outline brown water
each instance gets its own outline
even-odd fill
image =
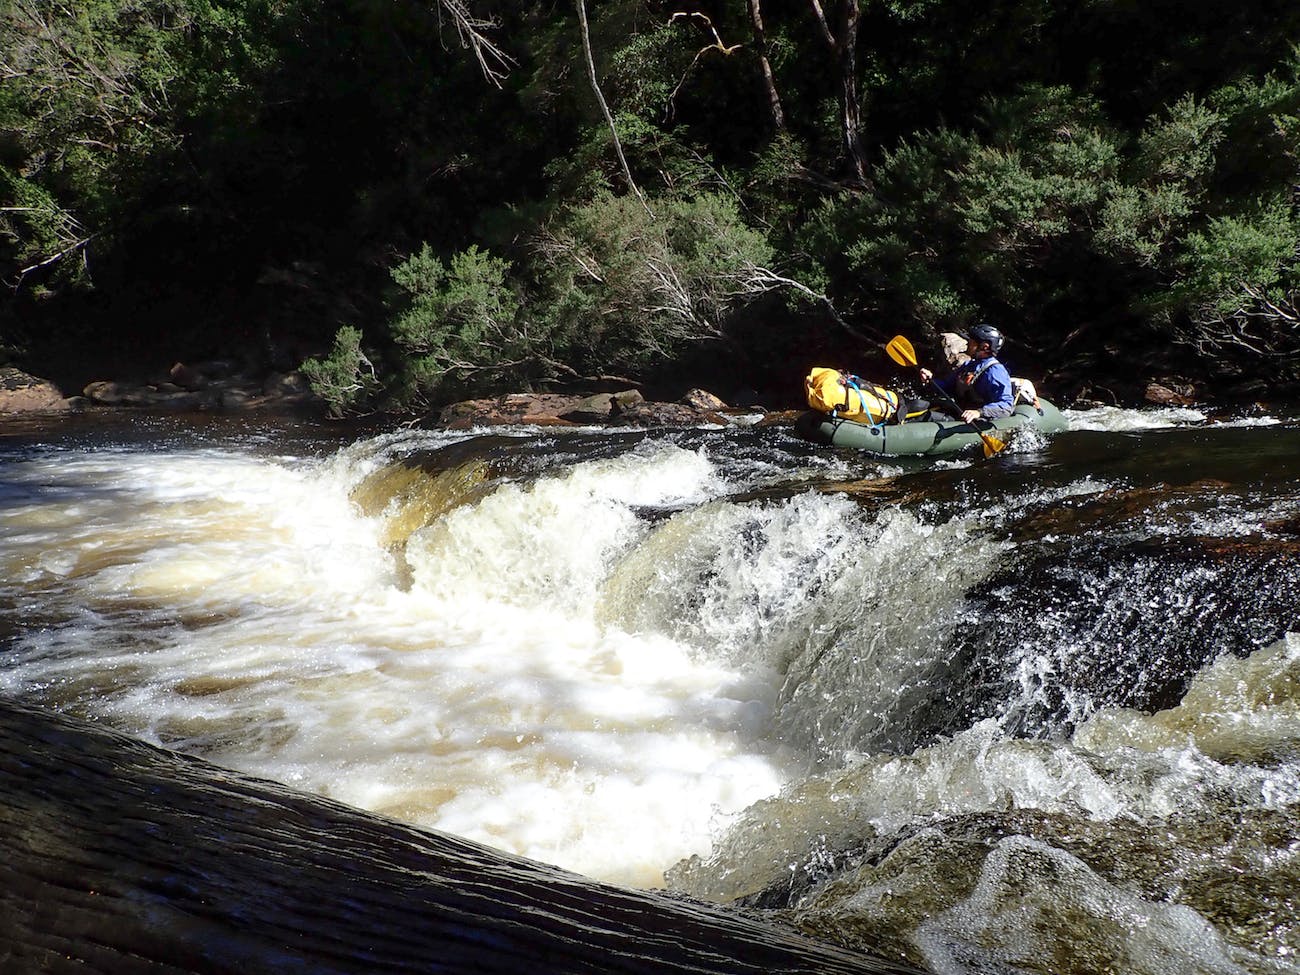
[[[159,743],[417,824],[451,832],[608,879],[785,909],[804,929],[840,943],[870,945],[943,972],[1256,972],[1297,970],[1294,895],[1300,887],[1300,637],[1300,427],[1286,412],[1213,423],[1191,411],[1071,414],[1073,430],[1048,440],[1022,440],[997,459],[887,462],[807,446],[778,427],[636,432],[527,430],[481,435],[347,428],[263,418],[118,415],[8,422],[0,432],[0,691],[99,720]]]

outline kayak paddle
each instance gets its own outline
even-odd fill
[[[905,337],[899,334],[887,343],[886,350],[891,359],[901,366],[919,368],[913,344]],[[981,430],[973,422],[971,425],[982,438],[985,458],[992,457],[1007,447],[1005,442]],[[958,418],[963,411],[953,398],[932,378],[930,382],[942,397],[942,403],[953,410]]]

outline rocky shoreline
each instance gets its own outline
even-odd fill
[[[0,416],[25,413],[53,413],[103,408],[190,412],[227,412],[252,411],[324,413],[325,403],[313,393],[306,378],[298,371],[257,373],[225,359],[188,364],[177,362],[164,374],[142,382],[101,380],[88,383],[79,395],[67,396],[52,382],[11,367],[0,368]],[[451,403],[423,422],[451,429],[522,424],[553,426],[685,426],[734,423],[737,417],[770,412],[762,407],[733,407],[708,391],[693,388],[675,402],[648,401],[638,389],[593,394],[515,393]],[[1194,385],[1168,379],[1148,384],[1141,399],[1148,405],[1191,406],[1201,400]],[[952,332],[942,335],[942,353],[951,366],[965,359],[965,338]],[[1083,408],[1105,404],[1082,399],[1072,405]],[[771,413],[769,423],[783,414]]]
[[[135,383],[104,380],[90,382],[79,395],[67,396],[52,382],[11,367],[0,369],[0,415],[80,412],[102,409],[129,409],[176,412],[229,412],[252,411],[322,413],[325,407],[299,372],[275,373],[260,377],[239,370],[234,364],[219,361],[189,365],[177,362],[164,378]],[[427,424],[453,429],[508,425],[568,426],[694,426],[702,424],[728,425],[739,417],[768,412],[761,407],[734,408],[706,390],[693,389],[674,402],[648,401],[639,390],[630,389],[596,394],[514,393],[453,403],[426,419]]]
[[[0,369],[0,414],[77,412],[99,407],[168,410],[180,412],[264,409],[312,408],[319,402],[300,373],[274,373],[259,377],[241,370],[232,363],[216,361],[190,366],[176,362],[166,376],[139,383],[104,380],[91,382],[77,395],[67,396],[52,382],[11,367]]]

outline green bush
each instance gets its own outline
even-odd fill
[[[1283,304],[1290,300],[1297,283],[1297,244],[1300,239],[1300,217],[1288,199],[1278,199],[1254,213],[1213,219],[1204,230],[1189,234],[1182,263],[1185,277],[1179,289],[1193,309],[1193,318],[1203,321],[1220,321],[1252,309],[1263,310],[1264,303]]]
[[[452,257],[448,266],[436,257],[427,243],[391,272],[399,291],[390,304],[389,334],[404,357],[402,399],[425,401],[436,399],[447,389],[474,389],[485,383],[514,379],[529,369],[531,338],[518,321],[519,303],[508,277],[510,265],[473,245]]]
[[[770,264],[773,252],[763,235],[744,224],[735,201],[713,193],[651,200],[653,214],[635,198],[601,193],[590,203],[572,209],[542,234],[535,254],[540,265],[534,312],[549,340],[553,356],[581,373],[638,372],[667,361],[691,344],[724,337],[728,315],[762,291],[754,282],[754,269]]]
[[[313,392],[324,401],[330,414],[337,417],[359,410],[378,388],[379,384],[374,366],[361,349],[362,332],[350,325],[338,329],[331,352],[323,357],[309,359],[302,364],[301,371],[307,379]]]

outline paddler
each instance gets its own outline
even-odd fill
[[[993,325],[981,323],[965,331],[969,358],[948,376],[934,383],[951,396],[962,409],[961,419],[969,424],[979,419],[995,419],[1011,415],[1014,407],[1014,396],[1011,377],[1007,369],[996,357],[1004,342],[1002,333]],[[919,373],[922,379],[928,382],[933,379],[932,371],[921,366]]]

